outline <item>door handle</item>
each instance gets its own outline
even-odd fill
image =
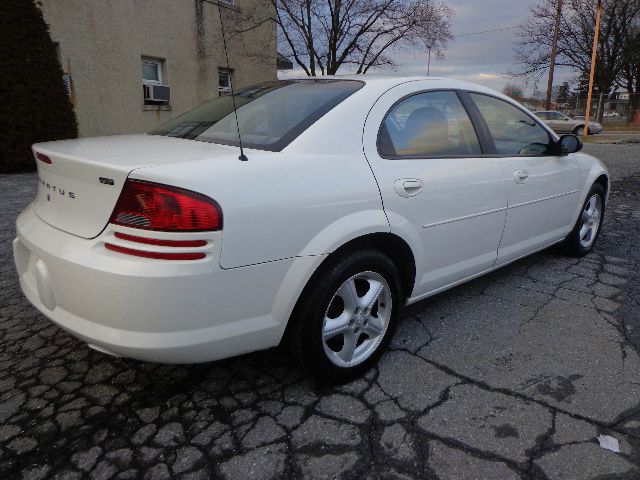
[[[529,174],[527,170],[514,170],[513,174],[515,182],[521,184],[525,183],[528,180]]]
[[[410,179],[399,179],[395,181],[394,188],[397,194],[402,197],[407,198],[415,196],[421,193],[423,189],[423,184],[422,180],[409,178]]]

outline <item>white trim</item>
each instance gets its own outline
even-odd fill
[[[577,190],[573,190],[568,192],[567,192],[546,197],[539,199],[534,200],[513,205],[511,205],[507,208],[512,209],[532,204],[538,203],[540,202],[549,200],[568,195],[574,194],[580,192]]]
[[[428,228],[441,225],[455,222],[469,219],[480,216],[496,213],[507,210],[508,207],[504,207],[491,210],[478,213],[472,214],[465,216],[441,221],[428,224],[422,226],[422,228]]]

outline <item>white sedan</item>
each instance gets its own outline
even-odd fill
[[[343,381],[360,375],[375,363],[389,342],[404,307],[562,241],[571,254],[584,255],[592,249],[600,231],[609,185],[607,169],[595,158],[579,152],[582,143],[571,134],[560,138],[521,105],[485,87],[453,80],[430,78],[375,78],[356,76],[270,82],[236,92],[237,119],[247,161],[239,160],[238,133],[230,96],[218,98],[174,119],[149,134],[49,142],[33,145],[40,180],[36,200],[19,215],[13,253],[25,297],[56,324],[103,353],[157,362],[188,363],[209,361],[284,344],[307,372],[324,381]]]

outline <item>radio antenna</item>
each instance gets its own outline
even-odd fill
[[[239,143],[240,153],[239,160],[243,161],[247,161],[248,159],[244,153],[240,130],[239,125],[233,83],[231,76],[231,71],[230,67],[225,35],[224,24],[222,17],[222,13],[220,5],[220,0],[218,0],[217,4],[219,13],[219,19],[221,28],[223,44],[225,54],[227,70],[229,77],[229,83],[232,100],[233,108]]]

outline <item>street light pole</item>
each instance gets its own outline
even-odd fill
[[[561,18],[561,15],[563,0],[557,0],[557,9],[554,33],[552,44],[552,48],[551,52],[549,74],[548,80],[546,101],[545,108],[550,111],[551,108],[551,100],[552,94],[554,73],[556,60],[557,50],[557,45],[559,34]]]
[[[594,41],[593,45],[591,63],[590,75],[588,93],[585,117],[585,125],[583,135],[586,139],[588,135],[589,129],[589,121],[591,106],[592,95],[595,72],[597,53],[598,42],[600,29],[600,23],[602,8],[602,0],[598,0],[597,6],[596,17]]]
[[[428,51],[428,61],[427,76],[430,76],[430,71],[431,53],[431,48],[429,48]]]

